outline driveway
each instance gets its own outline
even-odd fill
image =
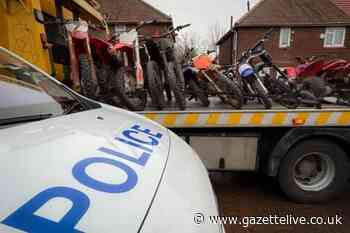
[[[279,188],[276,182],[272,179],[259,174],[249,173],[211,173],[211,179],[218,197],[218,200],[223,212],[224,216],[244,217],[257,216],[281,216],[305,217],[309,220],[309,217],[332,217],[338,215],[341,219],[342,224],[334,225],[325,224],[319,225],[303,225],[299,224],[287,225],[251,225],[244,227],[241,225],[227,224],[225,227],[227,233],[238,233],[242,232],[257,233],[348,233],[350,228],[350,184],[340,198],[323,204],[312,205],[296,204],[288,201]],[[253,221],[258,221],[258,218]]]

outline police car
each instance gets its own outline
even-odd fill
[[[0,232],[63,233],[93,232],[98,233],[121,232],[125,233],[188,232],[214,233],[223,231],[222,226],[207,223],[197,224],[193,217],[199,212],[204,216],[218,215],[216,200],[205,168],[194,151],[181,139],[165,128],[136,114],[89,100],[75,93],[43,72],[7,50],[0,47]]]

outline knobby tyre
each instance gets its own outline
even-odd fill
[[[124,67],[120,67],[117,71],[115,77],[111,81],[112,87],[118,96],[122,104],[130,110],[135,111],[142,111],[145,109],[147,102],[147,95],[146,91],[142,90],[136,90],[136,77],[133,72],[129,71]]]
[[[230,105],[236,109],[240,109],[242,106],[244,102],[244,99],[243,94],[239,86],[233,81],[228,78],[224,75],[222,74],[218,74],[217,80],[217,84],[220,89],[225,93],[226,100],[225,101]]]
[[[149,61],[147,64],[147,72],[148,90],[153,104],[158,110],[162,110],[165,106],[165,101],[163,87],[164,87],[160,72],[160,70],[158,64],[154,61]]]
[[[186,109],[186,101],[184,89],[183,84],[181,81],[177,80],[176,72],[175,70],[176,68],[174,62],[169,62],[167,65],[167,79],[169,87],[174,94],[176,102],[181,111]]]
[[[80,79],[81,91],[83,95],[89,98],[95,99],[97,98],[97,94],[98,88],[97,83],[95,83],[92,77],[91,69],[92,67],[87,55],[83,54],[79,56],[79,63]]]

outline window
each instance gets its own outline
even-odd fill
[[[279,47],[282,48],[286,48],[290,47],[291,35],[291,28],[281,28],[280,31],[280,36]]]
[[[344,47],[345,38],[346,30],[345,28],[339,27],[338,28],[334,27],[335,28],[327,28],[326,31],[324,39],[324,47],[328,48],[339,47]]]
[[[119,34],[127,31],[126,26],[127,25],[115,25],[114,28],[114,33]]]

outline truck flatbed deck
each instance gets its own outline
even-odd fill
[[[233,109],[216,98],[211,98],[211,106],[202,108],[199,102],[188,102],[186,111],[179,111],[174,103],[163,111],[156,111],[149,109],[139,113],[159,123],[185,139],[199,155],[208,170],[213,171],[261,171],[271,177],[275,177],[283,191],[294,201],[309,203],[319,202],[330,199],[340,193],[339,187],[346,187],[350,173],[350,127],[350,107],[331,104],[323,104],[322,109],[301,106],[296,109],[289,109],[276,104],[271,109],[267,110],[260,104],[248,104],[239,110]]]
[[[256,104],[245,105],[241,110],[236,110],[216,99],[212,99],[210,107],[201,107],[198,102],[188,102],[186,111],[179,111],[177,107],[173,104],[172,106],[167,108],[162,111],[147,110],[139,113],[154,121],[168,128],[209,128],[254,127],[282,127],[305,126],[346,126],[350,124],[350,107],[335,105],[323,105],[321,109],[316,109],[312,107],[300,107],[297,109],[288,109],[282,106],[275,104],[272,109],[266,110],[262,105]]]

